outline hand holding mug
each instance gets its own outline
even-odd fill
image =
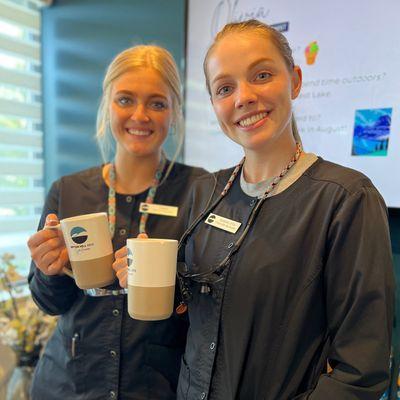
[[[69,260],[67,250],[61,232],[53,229],[46,229],[46,227],[58,225],[59,223],[57,215],[53,214],[47,215],[44,229],[35,233],[29,238],[27,243],[33,260],[37,268],[45,274],[48,275],[57,275],[62,273],[63,268],[67,265]]]
[[[114,256],[108,223],[107,214],[103,212],[98,213],[86,214],[62,219],[59,224],[57,217],[53,214],[51,218],[52,222],[45,225],[43,231],[36,234],[29,240],[29,245],[33,250],[39,242],[39,250],[35,251],[32,256],[39,266],[39,268],[49,275],[51,274],[63,272],[75,280],[76,285],[81,289],[89,289],[106,286],[114,282],[115,276],[114,272],[111,266],[114,260]],[[53,250],[57,245],[53,239],[58,238],[65,242],[65,246],[68,256],[65,256],[70,262],[72,270],[65,267],[66,262],[55,263],[56,251],[47,256],[46,251]],[[49,237],[52,241],[45,245],[41,242]],[[63,249],[61,254],[66,253]],[[61,260],[64,261],[64,254]],[[44,249],[40,248],[43,244]]]
[[[128,267],[127,256],[127,247],[125,246],[115,252],[115,260],[112,266],[114,270],[119,281],[119,285],[123,288],[127,288]],[[149,235],[142,233],[137,236],[137,238],[147,239]]]
[[[116,251],[114,256],[115,260],[112,265],[112,267],[114,270],[119,281],[119,285],[123,288],[127,288],[127,276],[128,272],[127,255],[127,247],[125,246]]]

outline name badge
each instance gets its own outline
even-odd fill
[[[170,206],[159,204],[151,204],[143,202],[140,202],[139,212],[144,213],[166,216],[175,217],[179,214],[178,213],[179,208],[174,206]]]
[[[215,227],[231,233],[236,233],[239,228],[241,225],[241,223],[227,218],[222,217],[212,213],[211,212],[205,221],[205,223]]]

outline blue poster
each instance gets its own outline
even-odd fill
[[[355,122],[353,136],[352,155],[357,156],[386,156],[388,152],[389,139],[391,124],[392,108],[381,108],[379,109],[375,109],[357,110],[355,114]]]

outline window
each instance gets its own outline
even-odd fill
[[[0,0],[0,254],[11,253],[15,255],[15,261],[20,274],[27,275],[30,258],[26,243],[27,239],[36,229],[44,199],[43,172],[41,82],[40,37],[40,9],[42,2],[38,0]]]

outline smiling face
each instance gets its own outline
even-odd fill
[[[293,139],[291,123],[292,109],[292,100],[298,96],[301,85],[301,69],[297,67],[290,71],[279,51],[267,35],[249,31],[244,33],[234,32],[223,37],[215,46],[209,56],[206,68],[212,104],[220,125],[225,134],[238,144],[242,145],[245,151],[261,152],[278,143],[282,144],[293,145]]]
[[[157,71],[151,68],[136,68],[123,73],[113,82],[110,95],[111,97],[109,113],[111,130],[117,142],[117,155],[127,154],[142,157],[159,155],[162,145],[168,134],[172,121],[172,98],[169,88]]]

